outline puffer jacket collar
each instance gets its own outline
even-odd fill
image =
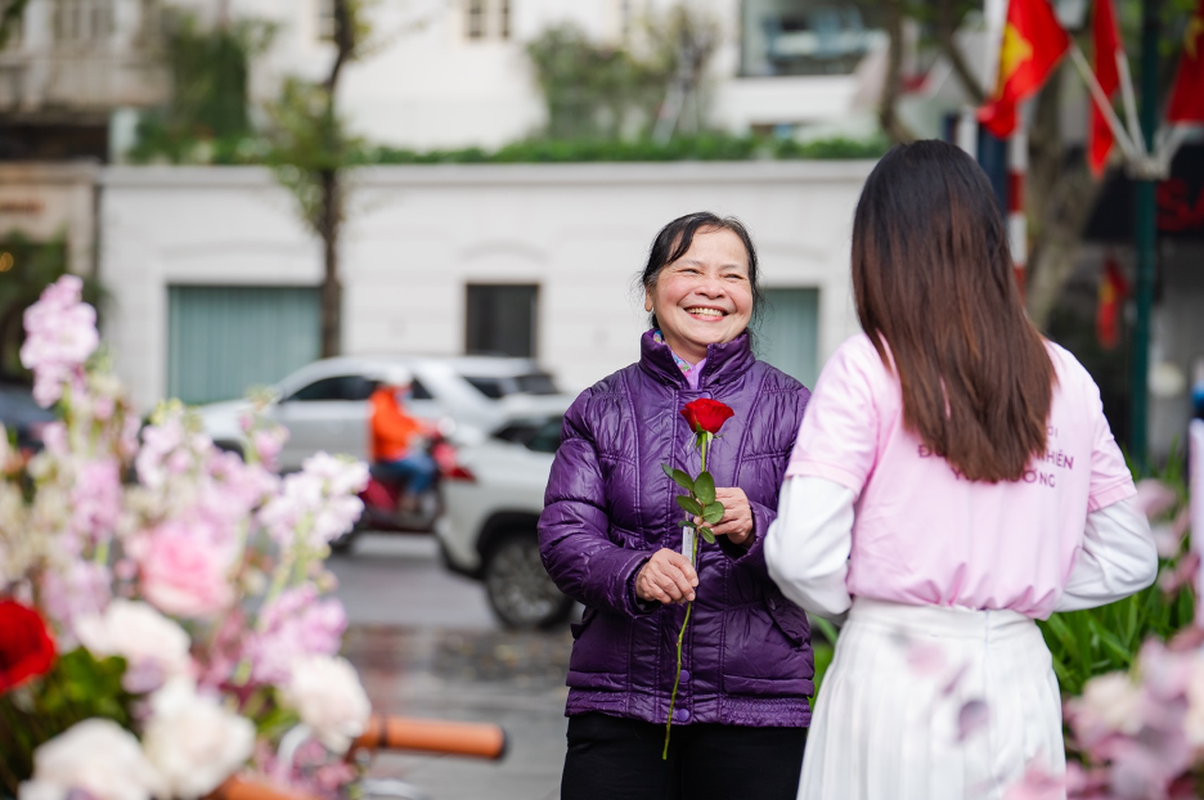
[[[746,371],[755,360],[751,345],[751,337],[745,332],[729,342],[708,345],[707,356],[699,382],[699,390],[705,389],[712,383],[725,381]],[[667,344],[654,340],[655,330],[648,330],[641,338],[641,351],[640,368],[660,383],[684,389],[690,388],[687,379],[674,360],[671,348]]]

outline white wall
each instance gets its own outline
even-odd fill
[[[358,174],[342,251],[344,289],[344,352],[462,353],[466,282],[531,282],[540,284],[538,356],[569,388],[578,389],[635,359],[646,316],[633,285],[657,229],[677,215],[701,209],[738,216],[748,225],[760,252],[765,286],[820,289],[820,362],[858,328],[852,305],[847,266],[852,213],[870,162],[753,162],[712,164],[415,166],[371,168]],[[298,224],[288,195],[260,168],[110,168],[102,174],[100,275],[118,307],[106,317],[105,338],[115,350],[117,370],[143,408],[153,404],[166,390],[167,284],[318,285],[321,273],[319,244]]]

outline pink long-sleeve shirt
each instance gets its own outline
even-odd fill
[[[867,336],[861,334],[843,344],[825,366],[812,395],[788,470],[781,510],[766,545],[770,571],[788,596],[804,600],[825,581],[844,581],[837,593],[902,603],[1012,610],[1040,619],[1054,611],[1072,579],[1072,570],[1090,532],[1087,517],[1135,495],[1133,480],[1103,414],[1097,386],[1075,357],[1056,344],[1047,344],[1057,377],[1050,416],[1047,453],[1032,461],[1020,481],[991,484],[966,480],[944,459],[929,452],[918,437],[903,428],[901,392],[896,377],[886,368]],[[1121,542],[1132,541],[1136,549],[1134,580],[1123,582],[1123,594],[1149,584],[1152,547],[1144,521],[1127,510],[1116,525],[1099,515],[1096,521]],[[831,570],[815,567],[826,560]],[[841,610],[835,600],[829,612]]]

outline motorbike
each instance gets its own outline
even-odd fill
[[[448,419],[442,419],[431,426],[424,440],[424,449],[436,465],[435,479],[417,498],[416,507],[410,510],[402,508],[401,501],[405,493],[405,482],[384,474],[376,465],[370,466],[368,484],[358,495],[364,505],[363,513],[352,529],[331,543],[332,552],[347,552],[358,535],[366,531],[423,535],[433,533],[436,522],[443,510],[441,482],[459,468],[454,445],[449,441],[455,425]]]

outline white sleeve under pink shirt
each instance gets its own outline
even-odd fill
[[[1019,481],[992,484],[966,480],[944,459],[929,452],[916,435],[904,430],[900,387],[865,334],[859,334],[842,345],[824,367],[807,408],[780,497],[778,516],[766,535],[765,550],[770,575],[788,598],[816,614],[839,617],[857,596],[901,603],[1017,611],[1033,618],[1112,602],[1150,585],[1157,574],[1157,555],[1147,520],[1131,504],[1136,487],[1103,414],[1097,386],[1075,357],[1053,342],[1047,345],[1057,376],[1050,416],[1046,454],[1033,460]]]

